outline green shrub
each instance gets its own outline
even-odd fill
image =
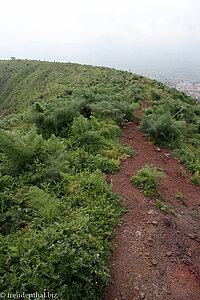
[[[79,136],[82,135],[89,130],[89,126],[90,127],[88,119],[81,115],[79,117],[75,118],[74,117],[72,128],[72,132],[75,136]]]
[[[7,155],[7,156],[13,163],[17,168],[24,168],[29,164],[31,164],[36,156],[40,155],[41,152],[44,144],[42,137],[36,133],[34,129],[32,130],[31,130],[26,134],[25,135],[19,132],[11,132],[0,130],[0,151],[1,151]]]
[[[113,100],[114,101],[102,101],[97,103],[91,104],[92,114],[97,118],[104,120],[108,118],[110,118],[116,122],[119,125],[123,124],[124,122],[128,120],[131,121],[133,120],[133,115],[132,111],[129,106],[123,103],[118,102]]]
[[[79,150],[75,150],[69,154],[68,160],[69,162],[69,168],[77,172],[80,172],[86,169],[92,171],[92,172],[98,169],[106,173],[113,173],[119,170],[120,164],[120,162],[118,161],[113,160],[104,154],[96,153],[98,154],[93,154],[83,149],[77,149]]]
[[[26,189],[24,188],[16,188],[17,183],[13,178],[13,183],[10,187],[10,191],[5,191],[1,193],[0,192],[1,203],[0,226],[0,234],[5,235],[11,234],[15,234],[16,231],[19,230],[24,227],[28,224],[33,220],[34,216],[32,209],[27,206],[26,204],[25,197]]]
[[[131,181],[134,186],[140,189],[144,192],[145,196],[151,196],[156,194],[158,185],[160,184],[157,179],[166,177],[165,173],[161,169],[157,167],[152,164],[150,165],[146,164],[144,168],[138,171],[136,175],[132,176]]]
[[[26,293],[33,293],[37,290],[38,293],[42,293],[44,289],[59,296],[59,299],[98,299],[102,294],[109,280],[109,271],[107,267],[108,253],[108,247],[106,254],[101,246],[102,242],[101,237],[93,236],[89,231],[90,223],[89,218],[79,213],[74,216],[69,222],[65,221],[60,224],[56,223],[41,230],[32,230],[31,228],[26,231],[16,233],[15,238],[8,236],[1,240],[1,253],[8,253],[1,256],[1,281],[2,287],[5,293],[15,293],[23,288]]]
[[[106,139],[116,139],[116,138],[121,136],[122,133],[121,132],[120,128],[115,123],[110,121],[111,122],[102,121],[100,122],[100,126],[99,130],[102,136]]]
[[[195,184],[198,185],[200,185],[200,176],[199,171],[194,172],[196,173],[191,177],[191,181]]]
[[[113,226],[120,223],[120,216],[125,210],[120,199],[105,182],[105,176],[101,171],[97,170],[92,173],[86,171],[80,174],[70,175],[63,173],[61,175],[62,179],[58,183],[58,194],[62,196],[62,201],[56,198],[54,194],[36,187],[31,187],[28,192],[23,194],[27,207],[30,207],[34,217],[15,233],[4,237],[0,236],[1,241],[0,245],[1,257],[0,263],[1,279],[1,285],[5,293],[11,293],[22,288],[27,293],[34,293],[36,289],[41,294],[45,286],[47,291],[57,293],[60,299],[100,299],[109,281],[109,269],[110,245],[109,240],[113,235]]]
[[[157,100],[156,101],[161,99],[161,96],[159,92],[155,90],[151,90],[151,97],[153,100]]]
[[[45,222],[50,223],[51,223],[57,219],[61,212],[61,208],[62,206],[60,201],[51,195],[41,189],[37,187],[31,187],[27,193],[26,194],[26,198],[27,206],[31,208],[36,211],[36,216],[39,217],[43,218]]]
[[[60,135],[64,129],[68,130],[72,123],[75,117],[80,115],[80,109],[81,101],[69,101],[62,99],[55,99],[48,102],[44,102],[42,108],[38,110],[38,106],[42,107],[40,103],[36,103],[30,110],[28,117],[29,122],[34,123],[43,134],[45,136],[50,138],[51,134]]]
[[[186,143],[181,145],[181,148],[177,150],[174,154],[181,162],[182,163],[193,173],[198,172],[200,171],[200,144],[198,140],[194,140],[190,142],[190,140]]]
[[[156,199],[156,204],[155,204],[157,208],[159,208],[166,213],[168,213],[168,206],[167,205],[163,203],[163,201]]]
[[[149,116],[143,115],[142,121],[140,126],[141,130],[151,137],[157,142],[161,144],[170,146],[172,144],[174,147],[174,142],[178,142],[183,137],[184,131],[184,124],[180,122],[173,120],[169,112],[167,112],[163,115],[151,115]]]

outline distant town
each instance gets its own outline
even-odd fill
[[[189,71],[182,72],[174,71],[168,71],[149,73],[142,74],[153,79],[155,79],[171,87],[173,87],[179,90],[180,91],[184,92],[189,95],[200,100],[200,70],[193,70],[193,72]]]
[[[184,92],[189,95],[200,100],[200,81],[198,82],[184,81],[174,80],[170,80],[166,83],[171,87],[173,87],[179,90],[180,91]]]

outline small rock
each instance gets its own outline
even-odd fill
[[[143,253],[145,254],[145,256],[149,257],[150,256],[150,252],[146,251],[148,252]]]
[[[162,149],[158,148],[157,147],[156,152],[161,152],[161,150]]]
[[[136,291],[139,291],[139,286],[136,285],[134,288]]]
[[[167,291],[167,294],[171,295],[171,292],[169,291]]]
[[[155,212],[153,210],[149,210],[147,213],[149,215],[151,215]]]
[[[169,258],[172,254],[172,252],[168,251],[167,253],[166,251],[166,254]]]
[[[166,153],[165,155],[168,159],[170,157],[170,153]]]
[[[191,252],[188,252],[188,256],[191,257],[192,256]]]
[[[138,257],[142,256],[142,252],[140,252],[137,254],[137,258]]]
[[[139,293],[140,299],[145,299],[145,293],[144,292],[141,292]]]
[[[154,259],[150,262],[152,262],[152,265],[156,266],[158,264],[156,260]]]
[[[136,231],[135,236],[136,234],[136,239],[139,239],[141,237],[142,233],[140,231]]]
[[[158,222],[156,221],[152,221],[152,224],[155,226],[159,225],[158,224]]]
[[[147,246],[152,247],[153,245],[153,241],[150,237],[147,242]]]
[[[127,171],[124,175],[128,177],[130,177],[132,175],[128,172]]]
[[[164,223],[167,227],[170,227],[171,223],[172,222],[168,219],[166,219],[165,218]]]
[[[196,239],[196,234],[195,233],[191,233],[187,235],[192,239]]]

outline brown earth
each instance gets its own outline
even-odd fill
[[[107,176],[108,183],[112,180],[113,188],[119,195],[123,197],[129,211],[123,217],[123,222],[121,227],[116,228],[116,234],[113,240],[115,248],[111,256],[111,281],[106,294],[103,300],[132,300],[136,299],[157,300],[200,300],[200,191],[198,187],[191,183],[190,178],[193,175],[185,169],[186,174],[179,168],[184,168],[177,159],[171,155],[172,150],[160,149],[156,145],[152,145],[138,129],[138,125],[131,123],[126,123],[123,132],[123,142],[127,144],[134,150],[138,151],[137,155],[122,161],[122,170],[116,174]],[[160,180],[161,184],[158,189],[158,193],[165,196],[165,203],[168,207],[176,212],[178,216],[164,212],[159,208],[154,205],[156,197],[145,197],[143,193],[137,189],[131,184],[130,180],[133,175],[147,163],[156,165],[164,170],[167,176],[166,178]],[[181,201],[175,196],[180,192],[186,197],[186,201]],[[141,107],[136,113],[141,117]],[[148,107],[148,103],[143,103],[142,108]]]

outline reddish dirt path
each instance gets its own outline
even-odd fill
[[[200,300],[200,225],[200,192],[199,188],[192,184],[190,180],[191,174],[186,170],[187,178],[182,175],[181,166],[180,162],[170,154],[170,150],[163,149],[159,150],[157,146],[149,144],[145,137],[138,129],[138,125],[131,123],[127,123],[123,129],[124,137],[121,139],[133,149],[139,152],[136,156],[122,161],[122,170],[116,174],[108,176],[108,181],[112,180],[113,188],[124,200],[129,210],[123,217],[123,222],[121,227],[116,228],[116,234],[113,242],[116,247],[111,256],[111,281],[106,294],[103,300],[132,300],[136,299],[157,300]],[[131,184],[130,179],[133,175],[147,163],[160,167],[166,172],[167,178],[161,180],[161,184],[159,187],[159,193],[165,196],[165,203],[179,215],[176,217],[170,213],[166,214],[149,201],[155,199],[146,197]],[[180,191],[187,199],[184,204],[174,196]],[[136,113],[141,116],[141,109]]]

